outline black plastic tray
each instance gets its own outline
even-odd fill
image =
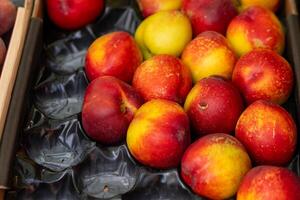
[[[108,32],[118,30],[127,31],[133,34],[140,21],[140,15],[137,10],[137,6],[134,0],[112,0],[107,2],[105,13],[93,24],[81,30],[73,32],[67,32],[56,29],[46,18],[44,24],[41,19],[36,18],[32,19],[26,44],[13,95],[5,128],[5,132],[0,150],[0,167],[0,184],[11,186],[12,190],[7,193],[7,199],[113,199],[136,200],[182,200],[203,199],[193,194],[180,180],[178,169],[163,171],[154,170],[137,164],[130,155],[125,144],[113,147],[104,147],[97,144],[87,138],[81,126],[80,114],[84,91],[88,83],[83,68],[86,49],[97,37]],[[287,42],[285,56],[290,62],[294,68],[296,80],[300,80],[300,36],[298,19],[296,15],[284,14],[283,9],[281,18],[287,30]],[[300,82],[296,81],[295,92],[284,106],[300,124],[298,100],[300,96],[298,90]],[[288,167],[300,176],[299,144],[297,153]]]

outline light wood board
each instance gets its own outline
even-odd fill
[[[31,16],[33,5],[33,0],[25,0],[25,7],[19,7],[17,13],[16,19],[13,31],[8,49],[1,76],[0,81],[0,140],[1,140],[5,123],[10,101],[18,69],[23,49],[30,18]]]

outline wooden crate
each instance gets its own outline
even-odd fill
[[[298,13],[296,5],[295,0],[285,0],[286,15],[287,23],[287,35],[289,46],[288,53],[290,56],[290,61],[293,66],[295,66],[295,74],[297,82],[296,85],[296,90],[299,90],[300,86],[300,34]],[[31,19],[31,23],[34,27],[36,23],[40,23],[37,21],[41,20],[42,12],[42,0],[35,0]],[[17,137],[17,128],[11,128],[4,133],[8,133],[10,129],[12,134],[9,139],[9,149],[13,149],[13,144]],[[300,114],[300,105],[299,101],[300,97],[300,92],[298,91],[295,93],[298,112]],[[6,122],[5,126],[14,127],[18,122],[22,122],[19,120],[12,122],[11,120]],[[18,119],[23,114],[20,110],[21,103],[17,104],[16,115]],[[27,42],[33,41],[35,34],[31,37],[27,38]],[[19,86],[15,92],[18,93],[23,90]],[[2,184],[2,188],[4,189],[8,188],[8,184]],[[7,170],[11,167],[8,163],[6,166],[5,164],[5,169]],[[24,64],[24,68],[31,66],[28,65],[29,61]],[[7,182],[9,178],[9,174],[6,174],[6,179],[3,179]],[[25,99],[25,93],[22,93],[21,100]],[[15,102],[18,103],[16,98],[13,98],[11,103]],[[0,170],[0,189],[1,187],[1,181],[2,179],[1,174],[2,174]],[[43,42],[38,39],[34,41],[37,43]],[[0,195],[0,200],[4,198],[3,197],[4,191],[2,191],[2,198]],[[300,116],[298,116],[298,126],[300,123]],[[34,55],[33,50],[28,54]],[[30,69],[27,69],[26,73],[30,73]],[[1,155],[0,153],[0,167],[1,165]],[[11,108],[9,108],[9,111],[13,112]],[[35,29],[33,26],[32,30],[34,31]],[[7,156],[11,158],[11,155]],[[40,35],[37,33],[38,37]],[[11,154],[15,152],[10,152]],[[36,44],[30,43],[34,45]]]

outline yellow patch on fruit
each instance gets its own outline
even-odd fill
[[[271,73],[268,73],[266,70],[263,75],[261,75],[258,77],[253,77],[257,79],[256,80],[252,82],[250,86],[254,91],[258,91],[262,89],[264,89],[264,93],[268,95],[268,92],[271,97],[273,93],[272,88],[273,87],[268,87],[273,80],[273,76],[275,76]]]
[[[238,56],[241,56],[251,51],[253,48],[247,37],[247,33],[245,33],[246,29],[243,29],[243,26],[235,26],[234,24],[230,24],[227,33],[227,38],[231,46],[235,52]]]
[[[144,59],[146,59],[146,60],[152,57],[153,56],[151,52],[148,50],[144,42],[144,37],[143,39],[144,35],[145,27],[147,26],[147,22],[149,21],[145,20],[139,25],[139,26],[136,31],[135,35],[135,39],[141,50],[143,55]]]
[[[218,48],[212,50],[205,55],[201,60],[196,61],[197,65],[191,65],[190,71],[191,69],[192,73],[192,74],[194,82],[196,82],[202,79],[203,78],[208,77],[214,75],[220,76],[227,79],[230,79],[233,71],[234,63],[231,59],[228,59],[229,56],[230,58],[230,54],[228,53],[228,49],[222,48]]]
[[[126,109],[130,110],[132,113],[136,113],[137,109],[136,105],[130,101],[130,100],[121,88],[122,87],[118,87],[120,88],[120,92],[123,100],[122,104],[123,102],[124,111],[122,112],[126,112]]]
[[[196,84],[191,90],[188,95],[185,101],[184,108],[185,111],[188,111],[191,105],[197,97],[201,91],[201,86],[198,84]]]
[[[182,4],[182,0],[159,0],[159,10],[162,11],[175,10],[180,9]]]
[[[148,132],[152,125],[151,122],[152,121],[148,119],[134,118],[130,124],[128,129],[127,132],[127,139],[126,139],[128,147],[131,153],[135,155],[133,156],[137,156],[137,153],[135,152],[143,152],[143,146],[142,146],[144,142],[139,141],[143,138],[143,136],[150,133],[148,133]],[[139,158],[143,160],[148,160],[147,154],[143,154],[143,158]],[[138,113],[135,114],[138,115]]]
[[[261,200],[263,199],[258,199],[256,193],[257,192],[252,189],[249,189],[251,190],[246,192],[248,193],[244,193],[238,194],[237,199],[238,200]]]
[[[166,106],[166,100],[152,100],[141,106],[138,110],[136,114],[136,117],[143,116],[147,117],[145,118],[151,120],[156,119],[166,114],[171,112],[175,112],[182,111],[182,108],[175,103],[171,106],[170,105]]]
[[[107,44],[110,39],[111,39],[112,35],[105,35],[107,36],[100,37],[94,41],[90,47],[88,49],[88,53],[87,53],[89,61],[94,65],[94,64],[98,64],[93,62],[97,62],[103,60],[105,56],[105,52],[103,51],[103,47]]]
[[[204,177],[207,184],[205,191],[209,194],[211,193],[218,194],[214,199],[225,199],[233,196],[237,191],[240,183],[245,174],[250,170],[251,166],[251,161],[249,157],[246,152],[242,149],[235,146],[237,144],[231,144],[228,139],[225,143],[215,144],[203,149],[199,154],[206,158],[210,163],[206,165],[205,170],[212,173],[209,177]],[[222,184],[222,190],[219,189]],[[221,156],[215,156],[217,155],[223,155]],[[222,166],[221,168],[218,166]]]
[[[261,6],[266,8],[272,11],[275,11],[277,8],[280,0],[240,0],[241,5],[242,9],[243,10],[249,7],[254,6]]]

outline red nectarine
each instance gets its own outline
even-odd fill
[[[288,98],[292,90],[293,86],[293,80],[294,78],[292,69],[289,63],[282,57],[275,52],[270,50],[258,49],[254,50],[240,58],[237,63],[234,69],[232,79],[234,83],[240,90],[244,96],[248,104],[250,104],[257,100],[266,100],[271,101],[275,103],[280,104],[284,103]]]
[[[237,194],[237,200],[300,200],[300,178],[295,174],[291,171],[285,168],[270,166],[260,166],[252,169],[247,173],[241,184]]]
[[[200,80],[192,89],[188,95],[185,103],[184,107],[191,121],[192,126],[197,134],[202,135],[221,132],[226,133],[230,133],[235,130],[236,123],[239,117],[243,110],[243,101],[240,94],[233,84],[228,81],[215,77],[211,77]]]
[[[206,31],[215,31],[225,35],[226,30],[229,23],[238,13],[236,6],[233,0],[208,0],[210,1],[204,0],[183,0],[182,8],[184,13],[190,18],[192,24],[193,30],[194,35],[196,36],[200,33]]]
[[[128,83],[131,83],[134,73],[137,67],[141,64],[142,60],[142,55],[138,46],[133,38],[129,33],[125,32],[113,32],[102,36],[95,40],[89,48],[87,52],[86,59],[85,68],[88,79],[91,81],[100,76],[113,76]]]
[[[46,0],[47,6],[47,10],[49,17],[53,22],[55,24],[61,28],[71,30],[81,28],[87,25],[95,20],[101,13],[103,9],[104,5],[104,0]]]
[[[104,76],[98,78],[91,82],[86,90],[84,100],[82,111],[82,121],[83,127],[89,137],[103,144],[116,144],[122,141],[126,136],[127,129],[137,109],[141,106],[143,101],[136,91],[129,85],[113,77],[108,76]]]
[[[285,165],[290,161],[296,148],[297,136],[297,132],[295,122],[288,112],[278,105],[266,101],[257,101],[252,104],[243,112],[238,121],[236,127],[235,135],[244,145],[255,162],[259,164],[276,165]]]

